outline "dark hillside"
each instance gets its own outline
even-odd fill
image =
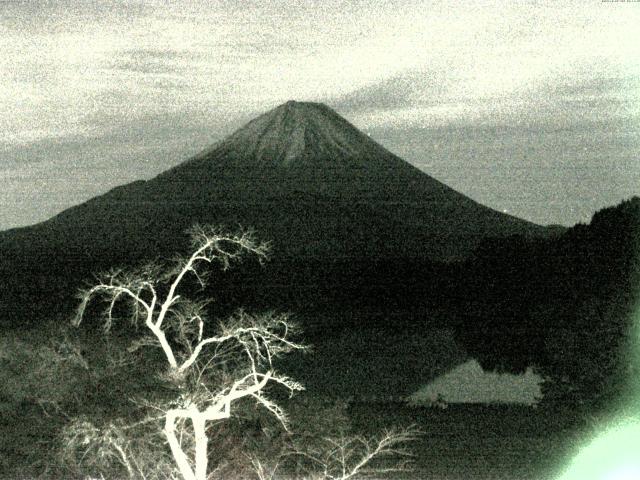
[[[556,239],[541,240],[517,238],[501,241],[487,241],[477,250],[475,260],[467,262],[467,277],[460,279],[461,306],[458,337],[472,356],[476,356],[487,369],[522,371],[528,365],[537,365],[541,371],[553,377],[557,383],[547,385],[548,398],[556,397],[568,401],[597,401],[605,403],[622,392],[630,381],[629,372],[633,342],[631,334],[640,292],[640,198],[635,197],[616,206],[597,211],[589,225],[578,224]]]

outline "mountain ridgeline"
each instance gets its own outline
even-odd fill
[[[113,253],[115,257],[165,254],[176,246],[172,239],[182,239],[184,229],[195,222],[256,228],[262,237],[273,242],[275,256],[312,257],[371,257],[388,256],[447,260],[464,258],[485,237],[505,237],[513,234],[546,235],[545,228],[484,207],[432,178],[386,150],[324,104],[289,102],[258,117],[212,148],[148,181],[141,181],[119,187],[36,226],[5,233],[0,237],[3,252],[19,243],[22,248],[37,238],[40,247],[59,244],[75,259]]]

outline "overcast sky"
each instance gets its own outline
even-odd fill
[[[36,223],[119,184],[152,177],[226,135],[252,117],[289,99],[323,101],[391,150],[433,176],[485,205],[543,224],[587,222],[594,211],[640,192],[640,2],[563,1],[559,2],[401,1],[214,1],[0,0],[0,229]]]

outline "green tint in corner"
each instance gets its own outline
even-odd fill
[[[629,414],[612,422],[593,440],[584,446],[557,480],[640,480],[640,303],[634,308],[635,316],[632,329],[632,347],[629,353],[631,372],[628,391],[628,402],[624,410]]]

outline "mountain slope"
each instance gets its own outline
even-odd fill
[[[173,254],[185,248],[184,230],[196,222],[223,225],[232,230],[240,226],[256,228],[261,238],[273,241],[275,258],[285,262],[299,262],[303,259],[354,258],[362,259],[405,258],[448,260],[465,257],[484,237],[503,237],[514,234],[545,235],[547,229],[484,207],[425,174],[377,144],[332,110],[322,104],[288,102],[257,118],[212,148],[148,181],[139,181],[120,187],[34,226],[0,233],[0,270],[14,280],[4,285],[4,296],[28,295],[29,289],[48,289],[49,278],[62,278],[74,285],[89,273],[120,264]]]
[[[480,205],[425,174],[380,146],[329,108],[321,104],[289,102],[257,118],[211,149],[147,182],[140,182],[119,188],[80,207],[64,213],[48,222],[53,229],[64,229],[65,225],[84,224],[83,229],[92,230],[98,222],[107,225],[120,216],[135,217],[138,222],[162,221],[163,216],[181,224],[180,220],[249,225],[265,232],[278,248],[290,254],[326,255],[329,249],[335,255],[348,254],[350,242],[357,252],[366,247],[352,242],[375,243],[376,233],[397,244],[386,246],[394,253],[411,256],[445,258],[465,255],[477,239],[488,236],[500,237],[513,234],[545,234],[545,229]],[[305,245],[312,241],[318,244],[311,248],[300,246],[295,234],[303,235]],[[385,253],[376,247],[370,253]]]

